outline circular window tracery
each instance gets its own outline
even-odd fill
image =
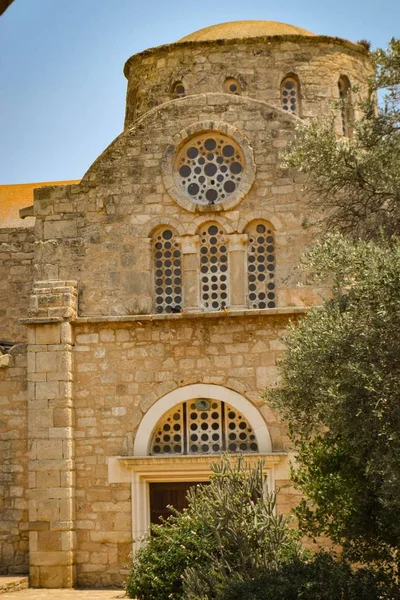
[[[168,193],[185,210],[202,213],[230,210],[238,204],[249,191],[254,182],[256,168],[252,149],[244,135],[230,124],[220,121],[207,121],[190,125],[175,135],[173,143],[167,146],[162,162],[163,182]]]
[[[193,400],[180,404],[164,415],[157,425],[154,431],[150,451],[150,455],[169,454],[210,454],[228,451],[232,453],[241,452],[251,453],[258,452],[257,441],[252,427],[241,413],[229,405],[219,400],[201,398]]]
[[[218,132],[208,132],[192,139],[183,146],[177,156],[177,180],[181,189],[193,202],[203,205],[212,205],[217,204],[228,198],[238,190],[243,174],[245,163],[243,152],[235,141]]]

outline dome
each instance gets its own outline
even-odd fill
[[[295,35],[314,36],[315,34],[299,27],[288,24],[272,21],[246,20],[248,21],[236,21],[219,24],[207,27],[194,32],[180,39],[179,42],[196,41],[208,41],[228,39],[235,39],[270,36]]]

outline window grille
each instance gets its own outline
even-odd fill
[[[242,180],[245,163],[243,152],[235,141],[218,132],[208,132],[194,137],[182,147],[177,156],[177,164],[176,175],[178,185],[184,194],[197,204],[206,205],[212,205],[220,203],[237,192]]]
[[[226,403],[211,399],[199,398],[178,405],[161,418],[154,431],[150,451],[150,455],[173,454],[213,454],[225,451],[232,453],[240,452],[249,453],[258,452],[258,446],[254,432],[249,423],[241,413]]]
[[[247,227],[248,239],[247,266],[248,274],[248,299],[250,308],[274,308],[276,304],[275,301],[275,246],[274,233],[270,224],[263,222],[254,222]]]
[[[175,234],[171,228],[165,228],[158,231],[153,240],[154,271],[155,283],[155,307],[156,313],[174,313],[181,312],[182,306],[182,278],[181,251],[177,242]]]
[[[228,261],[228,251],[224,232],[218,223],[209,223],[202,226],[200,232],[200,290],[201,306],[208,310],[220,310],[224,308],[229,304]]]
[[[281,103],[283,110],[284,110],[292,114],[298,115],[300,114],[299,105],[300,102],[299,85],[298,79],[292,76],[288,76],[282,81],[281,86]]]

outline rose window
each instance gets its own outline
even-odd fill
[[[254,432],[251,426],[241,413],[226,403],[208,398],[199,398],[178,405],[161,418],[154,431],[150,451],[151,455],[164,454],[209,454],[227,451],[232,453],[239,452],[253,453],[258,451],[258,447]]]
[[[245,163],[243,152],[235,141],[218,132],[208,132],[192,139],[183,146],[177,157],[177,174],[178,184],[184,194],[197,204],[204,205],[214,205],[222,202],[234,194],[237,190],[242,179]]]

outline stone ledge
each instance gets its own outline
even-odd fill
[[[0,594],[11,592],[16,592],[28,588],[29,582],[28,576],[0,576]]]
[[[117,316],[113,315],[95,315],[76,317],[70,319],[66,319],[62,317],[35,317],[20,319],[20,322],[27,325],[60,323],[66,320],[76,325],[88,323],[108,323],[141,322],[166,321],[174,321],[204,319],[211,319],[231,317],[250,317],[259,316],[268,317],[284,315],[290,315],[305,314],[309,311],[310,307],[286,307],[284,308],[262,309],[239,309],[233,310],[227,309],[219,311],[202,311],[162,314],[141,314]]]
[[[202,311],[194,312],[185,312],[174,314],[153,314],[120,316],[95,316],[77,317],[70,322],[77,324],[111,322],[134,322],[173,321],[204,319],[210,319],[236,317],[249,317],[260,316],[267,317],[281,315],[307,314],[309,307],[287,307],[285,308],[263,309],[251,309],[225,310],[213,312]]]

